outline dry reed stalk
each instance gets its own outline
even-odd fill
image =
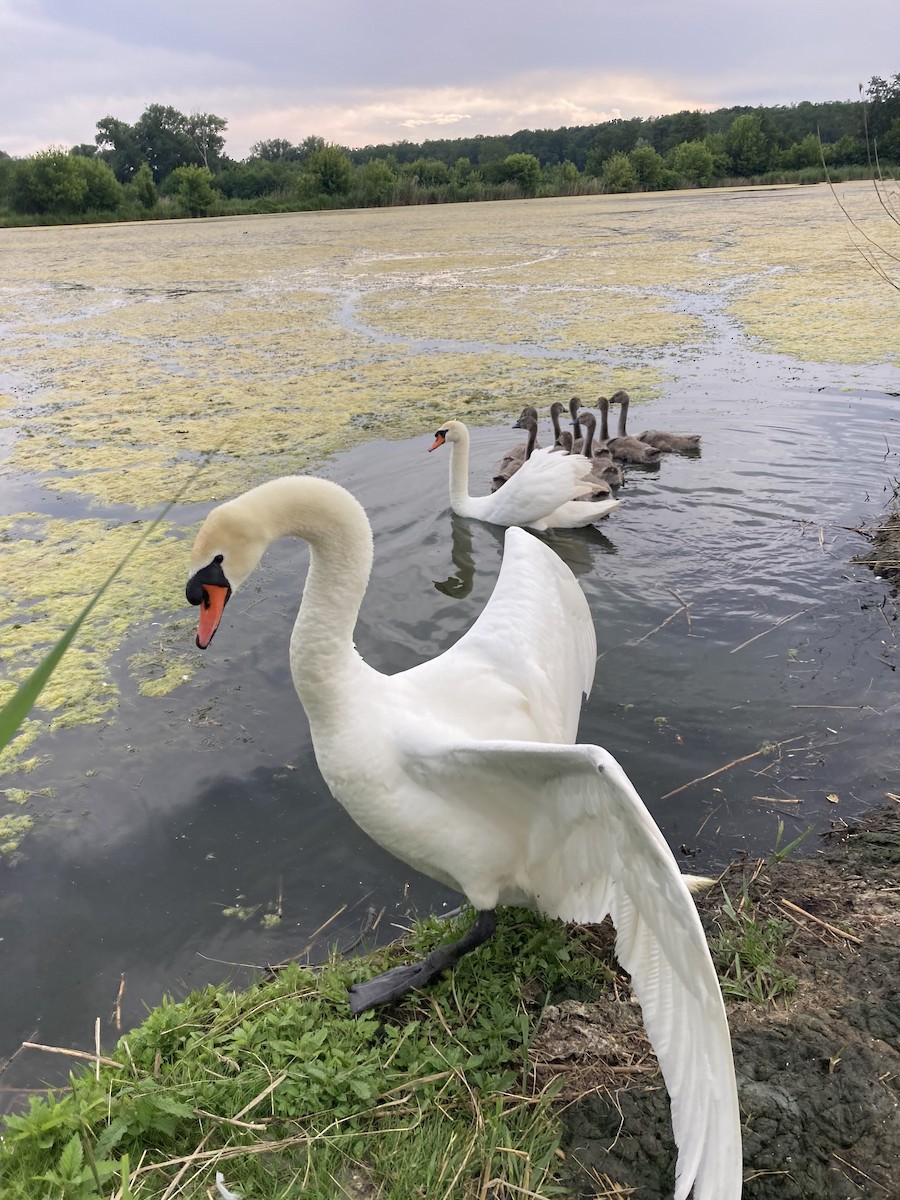
[[[29,1041],[22,1043],[20,1049],[29,1048],[57,1054],[64,1055],[98,1063],[121,1070],[125,1069],[122,1064],[97,1053],[86,1052],[65,1048],[54,1047]]]
[[[697,777],[659,797],[660,801],[669,798],[700,782],[713,778],[735,766],[776,750],[783,746],[799,740],[803,735],[796,736],[777,743],[773,746],[766,746],[750,754],[732,760],[721,767],[701,777]]]
[[[745,641],[732,649],[729,653],[735,653],[761,638],[803,615],[808,610],[801,610],[801,611],[781,619],[772,626]]]
[[[815,916],[796,904],[782,897],[777,903],[797,913],[819,925],[836,937],[850,941],[860,945],[863,944],[863,939],[854,934],[845,931]]]

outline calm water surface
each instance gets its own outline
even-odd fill
[[[881,803],[898,782],[896,608],[885,584],[851,561],[866,545],[850,528],[877,518],[898,472],[900,401],[886,392],[852,393],[782,376],[730,400],[727,363],[719,389],[632,409],[634,430],[656,426],[703,433],[702,457],[666,456],[658,471],[629,470],[620,511],[595,529],[546,538],[580,578],[596,620],[599,656],[595,688],[585,708],[579,736],[617,754],[687,870],[713,871],[737,855],[765,853],[775,845],[812,827],[817,832]],[[71,793],[15,869],[2,865],[0,1062],[25,1040],[90,1049],[98,1015],[107,1046],[117,1038],[114,1008],[122,977],[121,1026],[125,1030],[165,993],[178,995],[209,980],[248,979],[253,967],[355,940],[369,910],[384,911],[377,936],[385,938],[411,914],[454,906],[459,897],[414,873],[368,841],[329,796],[318,774],[287,666],[287,644],[307,563],[304,546],[286,541],[271,549],[259,573],[233,602],[195,682],[160,702],[126,693],[117,723],[102,732],[73,731],[55,738],[51,753],[71,764]],[[404,442],[374,443],[334,460],[324,473],[353,491],[369,511],[375,532],[377,562],[356,635],[361,654],[383,671],[401,670],[452,645],[482,609],[497,576],[503,531],[450,516],[446,453],[427,454],[429,435]],[[1,1077],[0,1105],[20,1104],[26,1088],[64,1077],[69,1065],[31,1051],[20,1053]],[[472,491],[485,491],[496,459],[520,435],[500,427],[473,430]],[[192,533],[205,510],[183,508],[185,567]],[[121,650],[121,662],[156,635],[152,627]],[[769,742],[781,748],[712,775]],[[260,907],[245,921],[223,913],[235,904]],[[283,914],[275,929],[260,924],[267,907]]]

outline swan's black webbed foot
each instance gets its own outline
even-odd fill
[[[369,980],[355,984],[349,989],[348,996],[351,1013],[356,1016],[372,1008],[398,999],[410,991],[423,987],[458,962],[460,958],[490,938],[497,927],[493,910],[483,910],[478,912],[476,920],[470,929],[457,941],[436,948],[422,960],[409,964],[403,964]]]

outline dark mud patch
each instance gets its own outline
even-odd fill
[[[750,861],[731,867],[721,882],[731,899],[759,923],[782,922],[784,933],[774,966],[794,981],[792,994],[766,1005],[731,998],[728,1003],[742,1113],[746,1200],[855,1200],[862,1197],[900,1198],[900,802],[826,836],[814,857],[762,864]],[[666,1094],[635,1005],[624,993],[592,1004],[569,998],[550,1008],[534,1049],[533,1067],[540,1081],[562,1078],[563,1180],[577,1197],[630,1196],[648,1200],[671,1197],[675,1156]],[[724,920],[721,888],[701,900],[701,915],[712,942],[719,936]]]

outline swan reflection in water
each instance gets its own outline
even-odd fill
[[[598,527],[590,525],[577,530],[555,531],[540,536],[541,540],[555,551],[576,576],[588,575],[594,570],[597,551],[608,554],[618,554],[617,547]],[[449,598],[464,599],[471,594],[477,570],[473,537],[473,525],[470,520],[451,512],[451,559],[456,572],[446,579],[433,581],[434,588]],[[502,551],[505,531],[500,527],[478,522],[478,529],[489,534],[497,544],[498,550],[496,558],[492,556],[490,570],[494,572]]]

